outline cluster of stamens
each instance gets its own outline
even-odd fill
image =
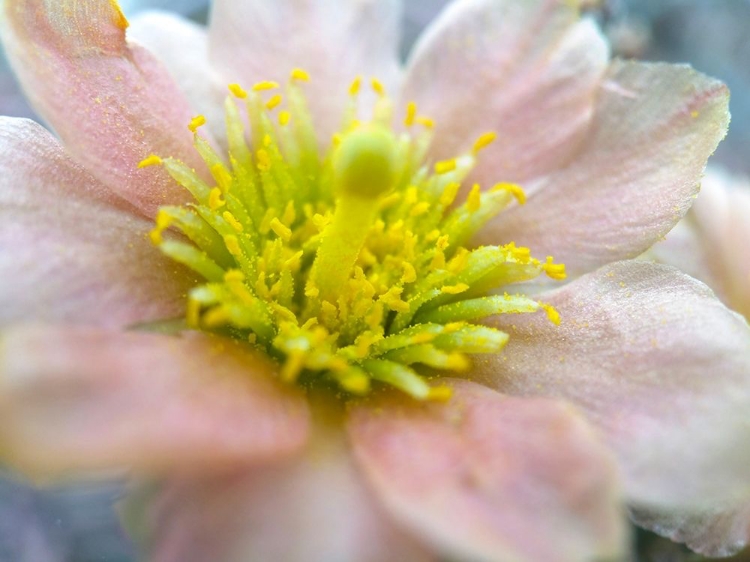
[[[193,205],[161,207],[151,239],[165,254],[195,271],[206,281],[189,292],[186,317],[190,328],[219,332],[258,347],[280,362],[283,381],[328,385],[358,396],[369,392],[375,380],[397,388],[417,399],[447,399],[449,388],[431,385],[426,371],[466,371],[470,355],[500,352],[509,335],[475,322],[495,314],[545,312],[554,324],[560,321],[554,308],[522,295],[496,292],[500,287],[533,279],[543,273],[556,280],[566,277],[564,265],[532,258],[529,250],[511,243],[501,246],[466,247],[477,231],[513,201],[523,204],[526,196],[519,186],[502,183],[483,191],[475,184],[462,203],[457,202],[461,184],[475,166],[479,152],[494,140],[495,133],[484,133],[464,155],[428,166],[425,162],[432,135],[432,120],[419,115],[413,102],[408,105],[402,134],[392,129],[393,107],[380,82],[371,82],[378,95],[372,120],[364,124],[356,118],[360,78],[350,85],[350,101],[341,128],[325,151],[321,151],[302,89],[309,76],[300,69],[293,70],[283,98],[274,82],[262,82],[247,91],[232,83],[225,107],[229,158],[223,159],[198,132],[206,118],[197,115],[188,126],[194,132],[195,146],[213,176],[213,186],[179,160],[151,155],[140,166],[160,165],[194,196]],[[241,117],[237,102],[246,103],[249,130]],[[166,234],[171,228],[185,236]]]

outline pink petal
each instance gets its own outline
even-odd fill
[[[706,161],[726,132],[728,121],[728,91],[722,83],[706,77],[685,66],[615,61],[601,86],[589,136],[570,165],[529,186],[530,196],[525,206],[514,208],[503,214],[480,235],[480,242],[514,242],[529,247],[538,256],[552,255],[575,273],[590,271],[605,263],[641,254],[670,230],[686,212],[693,200]]]
[[[224,468],[242,463],[265,461],[299,450],[308,435],[307,404],[297,392],[279,386],[273,379],[276,367],[266,359],[226,339],[191,333],[181,338],[145,333],[127,333],[84,328],[28,327],[5,332],[0,350],[0,410],[2,414],[0,438],[4,455],[15,467],[43,474],[56,474],[69,470],[129,467],[137,471],[181,470],[189,472]]]
[[[215,138],[222,139],[225,135],[225,122],[223,106],[224,99],[228,95],[227,84],[214,71],[208,59],[208,38],[204,27],[174,13],[155,10],[140,12],[131,19],[131,24],[128,30],[128,38],[144,46],[163,63],[190,103],[194,114],[204,114],[207,118],[207,127]]]
[[[93,175],[151,217],[158,206],[169,202],[187,200],[187,194],[160,168],[137,169],[138,163],[152,153],[180,158],[199,169],[202,165],[193,148],[187,125],[192,115],[187,102],[162,66],[145,50],[136,46],[128,47],[125,38],[126,22],[115,2],[108,0],[17,0],[10,2],[6,0],[1,3],[0,26],[6,53],[23,87],[35,108],[54,128],[73,157],[82,163]]]
[[[133,214],[132,209],[68,157],[50,133],[32,121],[0,117],[0,280],[0,325],[16,321],[62,321],[73,324],[95,324],[113,327],[183,315],[186,289],[195,281],[193,276],[166,258],[148,241],[146,234],[154,224]]]
[[[612,557],[622,553],[625,534],[614,465],[585,422],[568,407],[550,400],[510,398],[470,382],[453,380],[454,396],[448,403],[423,405],[395,401],[359,406],[353,412],[349,428],[356,455],[375,490],[393,516],[459,560],[578,561]]]
[[[563,321],[558,327],[539,316],[496,317],[491,323],[510,333],[510,341],[501,355],[476,363],[474,376],[509,394],[553,396],[573,401],[601,429],[617,455],[625,480],[627,495],[637,509],[654,509],[687,517],[750,499],[750,424],[746,423],[750,404],[750,329],[743,318],[725,308],[705,285],[669,267],[633,261],[614,264],[582,278],[553,293],[539,296],[557,308]]]
[[[420,111],[437,121],[432,156],[437,159],[451,158],[466,151],[481,134],[494,129],[499,138],[480,160],[477,176],[487,182],[513,181],[518,182],[540,177],[568,162],[579,147],[590,125],[598,85],[607,65],[609,53],[606,43],[591,20],[580,22],[573,2],[514,0],[471,0],[452,3],[428,29],[415,48],[406,71],[403,101],[416,101]]]
[[[639,525],[654,531],[675,541],[684,543],[692,549],[706,556],[715,557],[729,556],[738,552],[750,541],[750,503],[745,502],[736,506],[729,506],[708,510],[702,513],[664,512],[649,510],[635,511],[632,515],[633,520]],[[746,561],[746,557],[739,557],[736,562]]]
[[[750,318],[750,246],[746,243],[750,238],[750,181],[743,178],[736,178],[717,170],[710,170],[703,181],[700,195],[686,218],[675,231],[669,233],[665,242],[654,247],[654,255],[661,261],[676,266],[708,283],[729,307]]]
[[[292,69],[300,67],[311,75],[311,82],[303,87],[313,114],[319,140],[326,145],[330,143],[330,136],[339,126],[348,103],[348,87],[358,74],[368,81],[370,76],[376,76],[392,94],[398,84],[398,36],[401,7],[401,0],[363,0],[342,2],[338,0],[249,0],[241,2],[234,0],[216,0],[213,5],[209,30],[210,58],[228,82],[238,82],[247,88],[260,81],[271,80],[285,85]]]
[[[433,559],[422,548],[398,531],[382,514],[361,481],[351,461],[339,428],[317,426],[311,445],[303,455],[285,462],[257,468],[230,476],[199,481],[185,478],[173,481],[155,504],[157,534],[151,559],[155,562],[204,562],[208,560],[227,562],[265,561],[304,562],[354,561],[361,562],[404,561],[415,562]]]

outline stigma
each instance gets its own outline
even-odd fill
[[[376,387],[393,387],[418,400],[447,400],[451,390],[431,382],[431,373],[467,371],[475,354],[500,353],[510,336],[480,322],[496,314],[542,313],[556,324],[561,320],[555,308],[512,290],[512,285],[544,275],[556,280],[565,279],[565,265],[533,258],[529,249],[513,244],[473,248],[470,241],[483,226],[510,205],[526,203],[522,187],[507,183],[461,189],[482,153],[496,138],[496,132],[483,133],[463,154],[436,163],[427,160],[435,122],[409,103],[402,121],[395,127],[394,107],[380,81],[370,82],[377,99],[370,121],[358,120],[358,99],[363,80],[357,77],[349,88],[349,103],[342,111],[341,127],[322,149],[303,93],[309,74],[295,68],[285,86],[267,80],[247,88],[231,83],[225,105],[228,152],[221,155],[200,133],[207,120],[200,114],[188,123],[196,149],[212,174],[209,183],[180,161],[165,155],[149,155],[139,166],[161,166],[194,197],[190,205],[161,207],[149,238],[166,255],[196,272],[203,280],[187,294],[186,321],[188,328],[219,333],[262,350],[280,363],[280,376],[286,383],[329,388],[343,397],[365,395]]]

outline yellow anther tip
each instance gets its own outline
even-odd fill
[[[162,159],[156,155],[152,154],[140,162],[137,167],[140,169],[151,166],[158,165],[162,163]]]
[[[292,80],[308,82],[310,81],[310,77],[309,73],[300,68],[296,68],[291,71],[290,76]]]
[[[481,135],[475,142],[473,146],[473,153],[476,154],[496,140],[497,136],[495,132],[490,131]]]
[[[272,110],[281,104],[281,103],[283,99],[281,94],[277,94],[273,96],[266,102],[265,106],[268,110]]]
[[[427,399],[433,401],[443,402],[447,402],[451,398],[453,393],[452,388],[445,386],[438,386],[430,388],[428,394]]]
[[[206,117],[203,115],[198,115],[193,117],[188,125],[188,128],[191,132],[196,133],[197,129],[202,126],[206,124]]]
[[[455,158],[450,160],[442,161],[435,163],[434,169],[436,174],[443,174],[447,173],[456,169],[457,163]]]
[[[255,84],[252,89],[257,92],[262,91],[270,90],[274,89],[279,88],[279,83],[272,81],[262,81]]]
[[[240,99],[243,99],[247,98],[247,92],[240,85],[236,83],[231,83],[228,87],[231,93],[236,97]]]
[[[387,94],[383,85],[379,80],[375,78],[371,78],[371,86],[378,96],[384,97]]]
[[[357,76],[352,82],[349,87],[349,95],[352,96],[356,96],[359,92],[361,88],[362,79],[361,76]]]
[[[278,121],[280,125],[284,126],[288,124],[291,118],[291,114],[289,111],[283,110],[284,111],[280,111],[278,117]]]

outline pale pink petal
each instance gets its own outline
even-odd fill
[[[163,66],[141,47],[127,45],[125,38],[126,21],[113,0],[3,0],[0,4],[0,30],[7,55],[26,93],[36,110],[49,122],[73,157],[83,164],[93,175],[151,217],[158,206],[169,202],[186,200],[189,196],[160,167],[137,169],[138,163],[152,153],[180,158],[199,168],[202,163],[192,148],[191,134],[187,128],[191,115],[189,105]]]
[[[324,428],[319,425],[305,454],[287,462],[274,464],[229,476],[207,480],[175,479],[155,503],[154,548],[150,559],[156,562],[204,562],[208,560],[227,562],[342,562],[425,561],[433,559],[422,547],[398,531],[382,513],[361,480],[349,456],[339,428]]]
[[[614,462],[586,423],[570,407],[552,400],[511,398],[467,381],[451,381],[455,394],[448,403],[425,405],[394,400],[355,408],[349,426],[355,454],[381,500],[398,520],[452,556],[461,560],[576,561],[613,558],[622,553],[626,534]]]
[[[401,0],[249,0],[241,2],[234,0],[216,0],[213,5],[209,30],[210,59],[228,82],[239,82],[247,88],[260,81],[270,80],[285,84],[293,68],[300,68],[311,74],[311,82],[304,87],[321,143],[329,144],[331,134],[341,123],[348,100],[348,87],[359,74],[368,82],[371,75],[377,77],[389,92],[395,93],[399,80],[398,47]]]
[[[558,0],[469,0],[450,4],[417,44],[407,67],[403,101],[415,101],[420,111],[435,120],[436,126],[432,155],[436,159],[451,158],[466,151],[481,134],[491,130],[499,134],[496,142],[482,156],[476,176],[484,182],[523,181],[542,176],[568,162],[578,149],[591,121],[597,89],[609,57],[607,44],[592,21],[580,21],[575,3]]]
[[[207,118],[207,125],[214,137],[222,140],[225,136],[223,103],[228,92],[228,83],[215,73],[208,59],[208,41],[206,31],[204,27],[173,13],[154,10],[137,13],[130,21],[131,25],[128,29],[128,38],[144,46],[164,64],[188,100],[195,114],[204,114]]]
[[[696,272],[698,276],[705,276],[705,280],[719,295],[728,306],[750,318],[750,246],[747,242],[750,238],[750,180],[737,178],[717,170],[710,170],[704,179],[699,197],[681,226],[690,232],[692,244],[686,245],[688,252],[681,252],[673,246],[680,240],[672,241],[674,234],[670,233],[665,244],[655,247],[657,257],[692,274],[691,270],[684,268],[683,256],[699,260],[702,270]]]
[[[549,396],[571,400],[601,429],[617,456],[624,475],[626,494],[635,507],[691,516],[750,499],[750,426],[746,421],[750,405],[750,329],[743,318],[725,308],[705,285],[670,267],[634,261],[609,265],[541,298],[556,307],[563,320],[558,327],[539,315],[496,317],[491,323],[510,333],[510,341],[501,355],[476,362],[473,376],[507,393],[528,396]]]
[[[77,164],[73,163],[50,133],[32,121],[0,117],[0,325],[18,321],[62,321],[72,324],[96,324],[106,326],[119,326],[183,315],[186,291],[194,281],[194,276],[162,255],[148,240],[147,234],[154,224],[134,214],[129,205],[115,196]]]
[[[538,256],[552,255],[575,273],[586,272],[611,261],[640,255],[670,230],[684,215],[692,202],[708,157],[726,133],[728,122],[728,90],[722,83],[706,77],[685,66],[615,61],[599,89],[595,115],[589,135],[570,165],[528,186],[530,195],[526,205],[514,207],[500,216],[479,237],[482,243],[514,241],[529,248]]]
[[[669,538],[674,541],[685,543],[692,549],[707,556],[716,557],[728,556],[737,553],[750,542],[750,502],[744,502],[740,505],[731,505],[718,507],[704,512],[688,513],[679,511],[675,512],[664,512],[644,510],[635,511],[631,513],[632,518],[637,524]]]
[[[266,461],[292,453],[304,445],[308,429],[308,411],[302,395],[273,381],[276,368],[268,359],[226,339],[199,334],[179,336],[65,327],[21,327],[6,331],[0,341],[0,439],[5,460],[26,471],[55,475],[67,470],[129,468],[137,472],[170,470],[199,471],[225,469],[239,464]]]

